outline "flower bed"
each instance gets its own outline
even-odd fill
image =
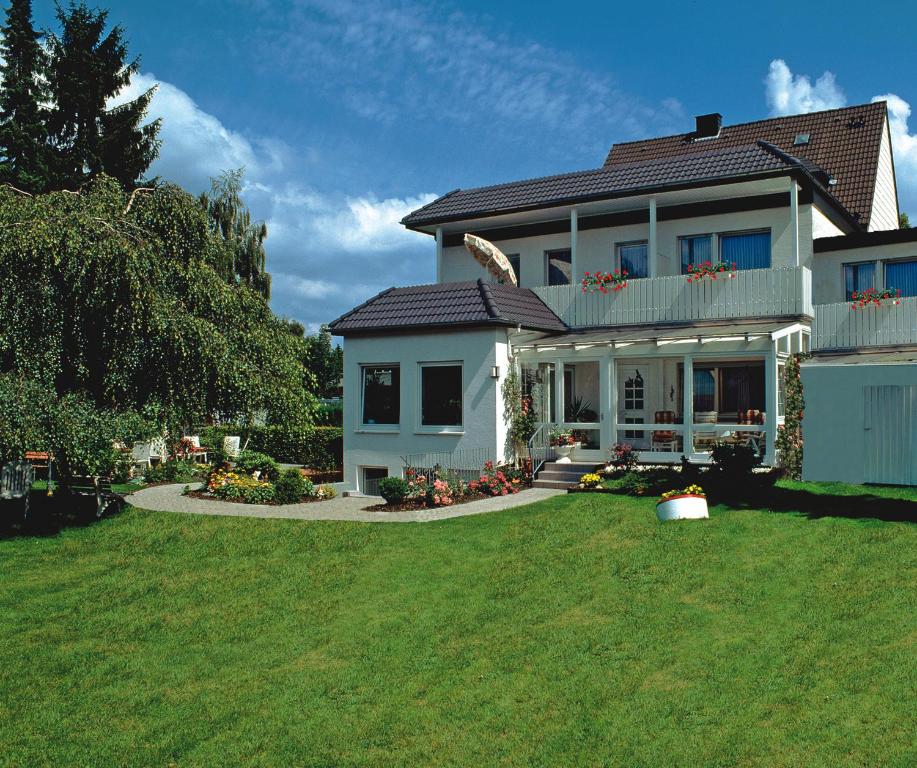
[[[336,491],[332,485],[316,485],[298,469],[288,469],[281,473],[263,473],[261,469],[250,472],[225,464],[212,470],[207,480],[205,489],[187,492],[188,495],[199,498],[248,504],[258,504],[279,505],[320,501],[336,497]]]
[[[405,469],[405,478],[389,477],[380,481],[380,493],[386,500],[385,504],[372,506],[368,509],[388,511],[450,506],[485,498],[515,494],[527,486],[531,480],[523,469],[508,467],[495,468],[492,462],[487,462],[477,478],[466,482],[456,472],[444,471],[429,475],[418,472],[411,468]]]

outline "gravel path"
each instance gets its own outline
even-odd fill
[[[560,490],[535,488],[525,490],[515,495],[490,498],[443,508],[425,509],[414,511],[367,511],[366,507],[383,502],[379,497],[338,497],[329,501],[278,506],[245,504],[199,499],[182,495],[185,484],[168,484],[140,490],[126,497],[129,503],[144,510],[243,517],[376,522],[425,522],[492,512],[521,506],[564,493]],[[201,484],[190,484],[194,489]]]

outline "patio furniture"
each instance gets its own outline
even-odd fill
[[[734,432],[733,439],[734,444],[745,445],[751,447],[759,453],[763,453],[765,446],[765,430],[760,430],[750,431],[741,430]],[[752,410],[740,411],[738,415],[737,423],[741,425],[764,425],[765,421],[765,413],[759,410],[753,409]]]
[[[26,451],[24,455],[25,461],[29,463],[36,470],[50,471],[50,464],[51,460],[50,453],[46,451]]]
[[[70,496],[94,500],[95,506],[94,515],[98,520],[107,512],[117,512],[121,510],[125,502],[123,497],[113,491],[110,478],[105,478],[98,476],[74,476],[61,483],[64,489]]]
[[[0,498],[4,501],[22,501],[22,514],[23,520],[28,519],[29,512],[31,487],[34,481],[35,473],[33,466],[28,461],[6,462],[0,471]]]
[[[206,463],[207,461],[209,450],[200,446],[200,439],[198,435],[194,435],[192,436],[183,436],[182,440],[187,442],[185,443],[191,447],[187,449],[187,457],[194,461],[200,461]]]
[[[715,429],[697,429],[696,425],[693,437],[695,451],[706,450],[710,449],[715,445],[719,438]],[[718,411],[694,412],[694,425],[716,424],[718,417]]]
[[[228,458],[237,458],[240,452],[240,436],[225,436],[223,442],[223,454]]]
[[[147,468],[151,467],[154,461],[159,462],[165,461],[168,456],[164,437],[157,437],[149,441],[135,444],[132,450],[132,459],[135,465]]]
[[[651,433],[651,450],[668,451],[673,452],[678,450],[678,437],[676,432],[672,430],[658,430]],[[656,411],[654,417],[654,423],[661,424],[675,424],[675,412],[666,410],[664,411]]]

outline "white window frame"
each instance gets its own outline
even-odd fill
[[[878,289],[880,274],[884,278],[884,269],[877,260],[860,260],[853,262],[845,262],[841,264],[841,294],[844,298],[843,301],[850,301],[846,296],[846,268],[871,264],[874,266],[873,284],[871,287]]]
[[[416,395],[415,434],[464,434],[465,416],[465,390],[464,367],[463,360],[448,360],[446,361],[423,361],[418,363],[417,372]],[[461,416],[461,423],[457,425],[423,425],[423,369],[433,367],[456,367],[460,368]]]
[[[682,240],[706,237],[710,239],[710,247],[711,259],[713,259],[713,255],[719,251],[718,235],[714,232],[701,232],[697,233],[690,233],[678,235],[676,239],[676,253],[675,258],[677,262],[676,266],[680,274],[687,274],[681,272],[682,266],[681,260],[680,245]]]
[[[360,395],[357,401],[358,414],[355,422],[357,425],[356,432],[366,432],[395,434],[400,433],[401,427],[403,398],[402,394],[401,367],[400,363],[392,363],[360,363],[359,368]],[[365,373],[367,369],[375,369],[377,368],[387,368],[398,369],[399,373],[398,400],[399,404],[399,419],[397,423],[377,424],[364,423],[365,381]]]
[[[615,254],[615,263],[618,270],[622,269],[621,255],[620,251],[622,247],[629,247],[642,245],[647,247],[647,262],[646,267],[647,273],[645,277],[650,277],[650,265],[649,260],[650,256],[649,251],[649,244],[647,239],[636,239],[638,240],[616,242],[614,246]],[[636,277],[635,277],[632,279],[641,279]]]

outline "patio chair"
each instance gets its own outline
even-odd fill
[[[165,461],[168,455],[164,438],[158,437],[146,442],[139,442],[134,445],[131,452],[133,463],[143,468],[149,469],[153,465],[154,461],[159,462]]]
[[[666,451],[672,452],[677,451],[678,437],[675,431],[671,430],[659,430],[652,432],[651,438],[651,450]],[[666,410],[665,411],[656,411],[654,417],[654,423],[661,424],[675,424],[675,412]]]
[[[67,479],[63,484],[65,490],[71,497],[81,497],[93,500],[95,504],[94,515],[98,520],[107,512],[119,512],[125,504],[124,497],[114,492],[111,485],[111,479],[97,476],[75,476]]]
[[[22,500],[22,520],[27,520],[29,516],[30,498],[31,487],[35,478],[35,472],[33,466],[28,461],[6,462],[0,471],[0,499],[7,501],[13,501]]]
[[[734,439],[735,444],[745,445],[753,448],[759,453],[763,453],[765,446],[765,430],[747,431],[743,430],[735,432]],[[763,425],[765,422],[765,413],[756,409],[751,409],[744,411],[739,411],[738,416],[737,423],[743,425]]]
[[[707,450],[713,447],[718,440],[718,433],[713,429],[696,429],[693,436],[695,451]],[[718,417],[718,411],[694,412],[694,425],[716,424]]]
[[[201,461],[207,463],[208,449],[201,447],[199,436],[195,435],[192,436],[183,436],[183,441],[188,441],[190,448],[188,451],[188,458],[194,461]]]
[[[225,436],[223,442],[223,454],[228,458],[237,458],[240,452],[240,436]]]

